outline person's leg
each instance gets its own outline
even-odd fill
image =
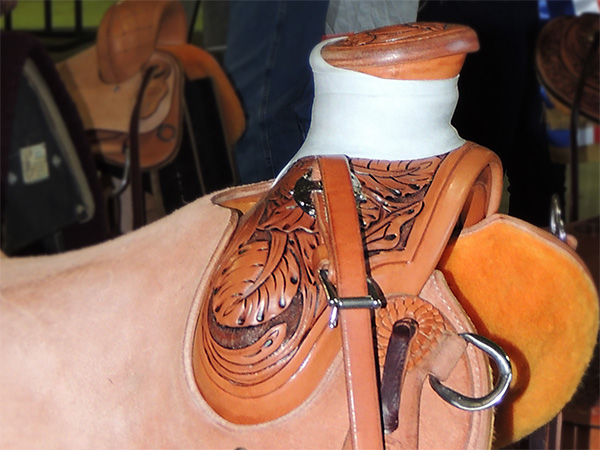
[[[273,178],[301,146],[309,126],[313,93],[312,76],[308,60],[310,52],[323,36],[328,1],[284,1],[232,1],[230,7],[230,18],[225,66],[240,96],[247,115],[247,129],[236,146],[235,152],[241,183],[248,183]]]

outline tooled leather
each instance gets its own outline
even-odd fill
[[[541,30],[536,49],[536,68],[543,84],[553,97],[570,109],[574,100],[578,82],[581,76],[585,60],[592,44],[594,33],[598,33],[598,14],[584,14],[578,17],[562,16],[551,21]],[[592,60],[584,84],[579,106],[582,113],[597,123],[599,119],[599,54],[597,50],[592,56]]]
[[[356,69],[360,67],[395,66],[391,71],[403,70],[403,66],[410,62],[428,61],[434,58],[441,58],[476,51],[479,47],[476,35],[470,28],[460,25],[423,22],[404,24],[401,28],[394,25],[349,35],[346,39],[338,41],[323,48],[322,55],[332,65],[349,69]]]
[[[268,395],[289,381],[290,377],[298,372],[307,355],[297,355],[302,344],[310,347],[326,326],[326,321],[320,320],[327,303],[320,289],[312,261],[314,253],[323,242],[315,220],[298,206],[291,193],[296,180],[314,168],[315,158],[301,160],[288,175],[243,217],[216,269],[200,314],[200,331],[195,347],[195,354],[200,363],[196,365],[196,370],[208,378],[221,391],[242,399]],[[274,418],[265,409],[257,412],[250,402],[251,411],[239,413],[244,406],[236,406],[230,414],[257,415],[260,422]],[[221,403],[222,395],[215,395],[215,403]],[[332,338],[335,333],[326,333],[325,341]],[[210,398],[211,393],[209,389],[202,392]],[[235,419],[224,411],[225,418]],[[201,392],[205,386],[200,385]]]
[[[326,328],[328,308],[315,276],[316,252],[325,243],[314,218],[297,206],[291,192],[297,180],[311,170],[318,171],[313,158],[299,160],[268,194],[243,216],[204,294],[206,298],[199,320],[199,329],[195,343],[195,367],[199,387],[209,404],[228,420],[241,423],[260,423],[283,415],[308,396],[337,352],[332,346],[339,345],[339,334]],[[370,271],[386,285],[399,285],[397,263],[421,270],[422,281],[402,280],[408,287],[407,293],[417,295],[437,261],[414,262],[420,244],[445,181],[432,188],[437,174],[451,175],[457,162],[474,150],[471,143],[449,155],[405,162],[371,162],[363,160],[351,160],[351,166],[362,187],[365,200],[360,207]],[[254,408],[251,403],[240,404],[241,399],[264,398],[265,408]],[[281,401],[285,388],[294,391],[285,400]],[[452,222],[436,225],[452,229]],[[461,209],[458,204],[449,209]],[[419,220],[425,223],[416,227]]]
[[[429,303],[418,297],[405,295],[407,296],[395,296],[389,299],[386,307],[378,310],[375,317],[378,356],[380,367],[384,365],[387,348],[394,324],[399,320],[406,318],[413,319],[418,325],[416,333],[411,340],[409,356],[406,363],[406,370],[410,370],[424,359],[438,343],[443,333],[447,331],[446,320],[439,310]]]
[[[416,218],[425,208],[425,196],[441,163],[447,155],[442,155],[424,159],[405,161],[384,161],[357,159],[351,161],[354,174],[359,179],[365,200],[359,206],[363,227],[364,238],[367,251],[369,257],[385,252],[400,252],[405,249]]]
[[[293,356],[305,333],[313,327],[315,321],[324,311],[326,303],[317,281],[312,259],[316,248],[324,244],[314,218],[299,208],[291,193],[296,180],[312,169],[314,159],[300,161],[274,189],[243,218],[225,253],[212,280],[208,301],[202,314],[206,325],[202,330],[203,357],[214,371],[213,378],[218,377],[235,385],[235,391],[269,381]],[[401,252],[402,245],[389,246],[393,228],[404,228],[403,239],[408,237],[413,219],[423,207],[423,198],[443,156],[419,161],[389,163],[353,160],[354,171],[361,182],[366,199],[361,209],[368,249],[374,254],[391,248]]]

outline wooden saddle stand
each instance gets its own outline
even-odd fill
[[[494,153],[469,141],[436,154],[419,158],[371,159],[353,153],[354,140],[340,137],[330,143],[348,149],[348,155],[298,157],[276,181],[228,189],[211,198],[205,197],[140,230],[98,246],[57,256],[2,260],[0,407],[2,411],[0,442],[3,448],[67,448],[344,449],[477,449],[506,446],[549,422],[573,395],[591,357],[598,329],[598,298],[591,277],[573,250],[553,235],[518,220],[496,213],[501,195],[502,167]],[[431,93],[435,86],[455,83],[466,54],[479,48],[474,31],[464,26],[416,23],[363,32],[317,46],[310,59],[333,77],[332,89],[341,89],[345,79],[358,77],[363,86],[411,87],[413,94],[395,106],[407,116],[407,133],[439,134],[416,121],[428,119],[417,107],[403,112],[405,103],[431,101],[435,110],[444,109]],[[337,120],[340,127],[360,117],[351,127],[359,133],[362,110],[330,111],[322,118],[318,104],[374,97],[355,86],[346,93],[323,90],[316,70],[316,98],[309,143],[322,120]],[[326,153],[331,144],[316,140],[317,153]],[[381,111],[374,123],[395,110]],[[400,144],[391,150],[406,155]],[[365,150],[378,156],[379,147]]]
[[[78,108],[101,166],[124,178],[116,190],[118,195],[131,182],[133,227],[137,228],[146,222],[143,190],[151,192],[156,199],[157,208],[164,215],[209,192],[232,185],[235,177],[231,149],[244,130],[245,121],[241,105],[233,88],[216,60],[204,50],[187,43],[187,26],[184,8],[180,0],[165,0],[146,2],[124,0],[114,4],[108,9],[99,26],[96,45],[59,64],[57,68]],[[141,173],[147,174],[146,189],[142,184]]]

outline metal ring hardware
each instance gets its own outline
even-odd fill
[[[487,353],[495,362],[498,368],[498,380],[492,391],[483,397],[475,398],[466,396],[455,391],[445,386],[435,377],[431,375],[429,377],[430,384],[434,391],[445,401],[462,410],[471,411],[477,411],[489,408],[495,406],[502,400],[508,389],[512,379],[512,372],[510,360],[502,348],[492,341],[480,335],[469,333],[462,333],[458,335],[468,342]]]
[[[334,285],[329,281],[327,270],[321,269],[319,272],[319,277],[324,287],[328,302],[332,309],[330,314],[329,325],[330,328],[335,328],[338,323],[339,309],[352,309],[367,308],[374,309],[379,308],[384,305],[383,297],[379,288],[374,280],[367,278],[367,284],[369,295],[362,297],[338,297],[337,291]]]
[[[552,234],[562,241],[565,242],[567,238],[567,234],[565,229],[565,225],[562,216],[562,212],[559,201],[558,197],[555,193],[551,199],[550,222],[550,229]]]

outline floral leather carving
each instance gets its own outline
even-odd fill
[[[274,419],[290,411],[304,401],[320,382],[340,347],[339,331],[327,327],[329,312],[326,298],[317,276],[318,269],[327,263],[327,249],[317,220],[298,205],[292,193],[297,180],[308,173],[314,181],[320,179],[316,158],[303,158],[240,219],[237,227],[211,278],[210,286],[206,288],[194,348],[194,366],[199,388],[210,405],[225,418],[236,423],[259,423]],[[400,289],[406,294],[417,295],[429,277],[459,218],[463,204],[477,210],[477,221],[496,209],[499,200],[501,169],[496,157],[485,149],[470,142],[449,154],[420,160],[387,162],[354,159],[349,162],[362,190],[363,199],[358,205],[370,273],[388,296]],[[481,191],[482,201],[471,203],[469,193]]]
[[[559,17],[549,22],[540,33],[536,49],[536,68],[541,81],[552,97],[563,109],[580,108],[581,113],[594,122],[599,123],[600,99],[599,78],[600,54],[597,41],[600,26],[598,14],[591,14],[587,13],[578,17],[566,16]],[[579,105],[575,105],[578,86],[582,81],[582,91],[579,101]]]

